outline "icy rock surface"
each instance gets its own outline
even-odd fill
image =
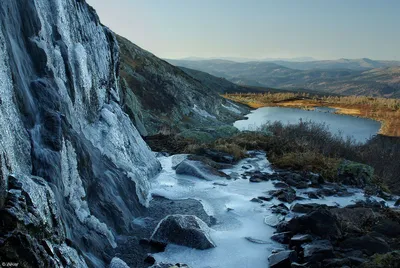
[[[210,237],[210,230],[206,223],[197,217],[192,215],[170,215],[160,221],[154,232],[151,237],[151,241],[152,240],[163,243],[172,243],[181,245],[193,248],[202,249],[206,249],[216,247]]]
[[[129,267],[124,261],[117,257],[114,257],[111,262],[109,266],[109,268],[129,268]]]
[[[62,245],[64,237],[80,250],[78,255],[85,255],[85,261],[94,266],[103,266],[111,261],[104,252],[116,245],[114,237],[118,233],[129,233],[134,216],[138,214],[148,202],[149,180],[159,172],[160,164],[143,140],[131,121],[121,108],[119,78],[119,48],[114,34],[101,24],[94,10],[83,1],[69,0],[21,0],[17,1],[1,1],[0,8],[0,209],[11,195],[18,199],[20,189],[13,189],[8,193],[8,175],[13,173],[19,176],[33,178],[34,184],[27,180],[22,185],[28,193],[44,201],[43,193],[55,203],[50,207],[59,212],[65,234],[53,232],[54,240],[50,243],[59,243],[59,254],[68,256],[70,250],[64,250]],[[45,205],[37,203],[35,207],[38,214],[30,220],[43,222],[49,212]],[[23,229],[25,238],[31,235],[34,242],[35,234]],[[44,190],[41,179],[49,183]],[[68,264],[67,256],[64,263]]]

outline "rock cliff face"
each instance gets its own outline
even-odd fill
[[[228,83],[232,88],[238,87],[227,81],[223,84],[219,83],[204,83],[194,78],[177,67],[171,65],[165,61],[142,49],[123,37],[117,36],[121,52],[121,93],[124,110],[128,113],[138,129],[143,136],[152,135],[159,133],[173,133],[188,129],[201,128],[214,128],[230,124],[249,110],[232,103],[218,95],[225,90],[218,86],[226,88]],[[214,76],[214,80],[219,81]]]
[[[2,219],[0,234],[0,260],[19,262],[23,266],[39,267],[62,266],[103,266],[112,259],[107,250],[116,246],[115,235],[131,232],[133,216],[140,214],[147,202],[148,179],[159,173],[160,165],[141,137],[127,114],[123,112],[119,81],[119,49],[115,35],[102,25],[93,9],[82,0],[17,0],[19,1],[0,1],[0,214]]]

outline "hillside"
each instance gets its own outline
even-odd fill
[[[368,61],[364,59],[360,61],[353,60],[333,61],[305,62],[291,62],[289,66],[293,67],[298,66],[299,69],[294,69],[272,62],[252,62],[240,63],[223,60],[214,60],[194,61],[170,60],[171,63],[176,65],[203,71],[218,76],[223,77],[237,84],[253,86],[261,86],[285,89],[296,89],[301,88],[325,92],[348,95],[364,95],[382,97],[392,97],[396,98],[400,97],[399,67],[383,67],[397,64],[394,62],[382,62]],[[311,69],[303,70],[307,64]]]
[[[331,60],[307,61],[299,62],[282,60],[276,61],[271,61],[275,63],[289,68],[301,70],[324,69],[324,70],[341,69],[346,69],[362,71],[372,69],[379,68],[383,68],[396,66],[400,66],[400,61],[386,61],[372,60],[367,58],[357,59],[342,59],[344,58],[336,60]]]
[[[221,94],[226,93],[248,92],[252,92],[255,90],[245,86],[241,86],[238,82],[238,85],[224,78],[211,75],[208,73],[196,70],[183,67],[178,67],[192,77],[211,89]],[[260,91],[264,91],[267,89],[260,89]]]
[[[124,110],[131,118],[143,136],[152,135],[162,132],[164,133],[175,132],[191,128],[200,128],[225,125],[232,122],[248,109],[237,106],[219,96],[219,93],[241,87],[226,80],[217,78],[207,74],[207,83],[202,83],[178,68],[142,49],[121,36],[117,36],[121,55],[121,63],[120,70]]]

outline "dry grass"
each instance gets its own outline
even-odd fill
[[[400,166],[398,162],[400,158],[400,138],[379,135],[371,139],[365,144],[358,144],[351,140],[344,140],[338,135],[334,135],[328,130],[326,125],[309,122],[303,122],[296,125],[286,125],[276,122],[265,126],[254,132],[242,132],[229,137],[208,142],[204,142],[175,135],[146,137],[146,141],[154,151],[164,151],[172,153],[191,153],[196,154],[203,149],[211,149],[224,152],[233,155],[236,161],[245,158],[247,150],[261,150],[265,151],[270,162],[276,167],[315,172],[320,174],[329,180],[336,181],[337,165],[343,158],[372,166],[374,170],[375,180],[389,189],[393,194],[400,194]]]
[[[261,94],[230,94],[222,95],[226,98],[241,103],[245,104],[253,108],[266,107],[264,106],[277,107],[288,107],[306,109],[312,109],[315,107],[328,107],[337,109],[336,113],[341,114],[356,116],[373,119],[381,122],[382,125],[379,133],[388,136],[400,136],[400,99],[374,98],[364,96],[316,97],[306,93],[263,93]]]
[[[276,167],[287,169],[307,171],[316,173],[321,174],[325,178],[331,181],[336,181],[337,171],[341,160],[337,158],[326,157],[323,155],[314,151],[308,151],[303,153],[296,153],[290,152],[285,154],[281,156],[270,159]]]

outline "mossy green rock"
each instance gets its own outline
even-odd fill
[[[338,179],[341,183],[362,188],[371,183],[374,174],[374,170],[371,166],[356,162],[345,160],[339,165],[338,172]]]
[[[365,263],[360,267],[365,268],[394,268],[399,267],[400,261],[400,251],[394,251],[384,254],[377,254],[372,257],[371,260]]]

